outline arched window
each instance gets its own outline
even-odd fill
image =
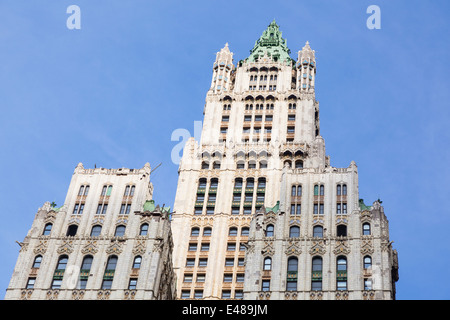
[[[213,169],[220,169],[220,165],[221,165],[220,161],[215,161],[213,164]]]
[[[106,270],[113,271],[115,271],[117,264],[118,259],[117,256],[114,255],[109,257],[107,263]]]
[[[366,223],[368,222],[364,223],[363,222],[362,228],[363,226],[363,235],[371,235],[371,228],[370,223]]]
[[[322,276],[323,262],[321,257],[317,256],[312,258],[312,271],[311,286],[311,290],[316,291],[321,291],[322,289]]]
[[[59,257],[57,265],[55,269],[51,286],[52,289],[60,289],[61,287],[63,277],[66,267],[67,267],[68,257],[67,255],[63,255]]]
[[[117,225],[114,236],[116,237],[120,237],[124,236],[126,227],[123,225],[119,225],[118,227]]]
[[[80,272],[80,276],[78,284],[80,290],[81,289],[86,289],[88,279],[93,260],[93,257],[90,255],[86,255],[83,259]]]
[[[209,169],[209,162],[203,161],[201,165],[201,169]]]
[[[203,236],[211,236],[212,232],[212,228],[210,227],[205,227],[203,230]]]
[[[274,235],[274,226],[270,224],[270,225],[267,226],[265,234],[266,237],[273,237]]]
[[[252,178],[248,178],[246,181],[246,188],[253,188],[254,186],[254,179]]]
[[[212,178],[211,180],[210,189],[213,188],[217,188],[218,184],[218,179],[216,178]]]
[[[347,226],[345,225],[338,225],[337,228],[337,234],[338,238],[339,236],[346,237],[347,235]]]
[[[84,257],[82,262],[81,269],[82,273],[84,271],[90,271],[92,265],[93,259],[94,258],[90,255],[88,255]]]
[[[237,236],[238,234],[238,229],[235,227],[231,227],[229,230],[229,234],[227,235],[232,236]]]
[[[197,227],[193,227],[191,230],[191,236],[199,236],[200,232],[200,229]]]
[[[243,182],[242,178],[236,178],[235,181],[235,186],[233,187],[238,188],[242,188]]]
[[[314,226],[313,229],[313,237],[323,238],[323,227],[321,226]]]
[[[296,291],[297,289],[297,283],[298,263],[298,259],[295,257],[290,257],[289,259],[288,257],[287,277],[286,287],[286,291]]]
[[[289,232],[289,237],[292,238],[296,238],[300,237],[300,227],[296,226],[291,226]]]
[[[320,195],[323,196],[324,194],[324,185],[320,185]]]
[[[142,260],[142,257],[141,256],[137,256],[134,258],[133,267],[131,268],[136,269],[140,269]]]
[[[337,185],[337,195],[341,195],[341,185]]]
[[[339,256],[337,259],[337,280],[336,278],[337,284],[337,290],[347,290],[347,258],[344,256]]]
[[[50,235],[52,227],[52,223],[47,223],[44,228],[42,235]]]
[[[241,236],[249,236],[249,228],[247,227],[243,227],[241,230]]]
[[[147,223],[145,223],[140,226],[140,230],[139,235],[143,236],[147,235],[149,226]]]
[[[263,270],[271,270],[272,266],[272,259],[270,257],[266,257],[264,260],[264,263]]]
[[[206,178],[202,178],[200,179],[199,180],[199,184],[198,188],[200,189],[204,189],[206,188],[207,180]]]
[[[118,259],[117,256],[113,255],[108,258],[107,264],[105,268],[105,271],[101,288],[104,290],[108,290],[112,288],[112,284],[117,263]]]
[[[95,237],[100,236],[102,228],[102,226],[100,225],[94,225],[91,230],[91,234],[90,235],[91,237]]]
[[[258,188],[265,188],[266,186],[266,179],[264,178],[259,178],[258,181]]]
[[[303,161],[301,160],[296,160],[295,163],[295,167],[296,169],[303,168]]]
[[[66,233],[66,236],[75,236],[77,232],[78,228],[78,226],[76,225],[70,225],[70,227],[69,225]]]
[[[372,260],[370,256],[364,256],[363,263],[364,261],[364,269],[370,269],[372,266]]]
[[[43,256],[39,255],[35,257],[32,268],[40,268],[40,266],[42,261],[42,257]]]
[[[134,184],[133,186],[132,184],[130,191],[130,196],[134,196],[135,188]]]

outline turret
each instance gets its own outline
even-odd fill
[[[232,84],[232,71],[234,70],[233,59],[233,54],[228,47],[228,43],[226,43],[224,48],[221,49],[216,55],[216,59],[213,66],[213,75],[210,89],[215,93],[217,93],[229,91]]]
[[[297,77],[297,88],[302,92],[314,92],[315,84],[316,66],[315,55],[315,51],[311,49],[308,40],[304,47],[298,53],[297,70],[298,68]]]

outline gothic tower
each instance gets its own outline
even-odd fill
[[[179,169],[179,176],[172,225],[174,240],[174,268],[178,278],[177,291],[178,298],[231,299],[390,299],[394,298],[397,275],[397,257],[389,239],[387,220],[379,201],[371,207],[362,207],[358,192],[358,173],[356,164],[352,161],[347,168],[334,168],[325,154],[325,142],[320,133],[319,104],[315,97],[316,57],[308,42],[298,53],[296,61],[290,57],[290,51],[278,25],[273,21],[256,42],[248,57],[235,64],[227,43],[218,53],[213,68],[211,86],[207,93],[201,139],[197,142],[192,138],[186,143]]]

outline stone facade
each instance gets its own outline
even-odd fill
[[[293,60],[277,24],[273,21],[256,42],[249,57],[234,64],[228,44],[217,53],[213,68],[211,86],[207,94],[201,140],[196,142],[192,137],[186,144],[180,166],[172,225],[175,245],[174,264],[178,279],[177,288],[178,299],[390,299],[395,298],[396,254],[389,240],[387,220],[378,202],[369,210],[362,210],[359,202],[357,165],[352,161],[348,168],[336,168],[330,165],[330,158],[325,155],[325,142],[320,134],[319,103],[315,98],[316,63],[315,54],[308,42],[297,54],[297,61]],[[264,264],[265,258],[272,258],[269,271]],[[363,234],[363,222],[369,223],[370,230]],[[314,268],[319,270],[312,275],[312,258],[317,257]],[[265,232],[270,224],[273,229],[269,237]]]
[[[152,197],[153,187],[150,181],[150,166],[148,162],[142,169],[107,169],[103,168],[87,169],[80,163],[75,169],[64,204],[58,208],[47,202],[38,210],[30,230],[22,243],[18,259],[4,299],[31,299],[35,300],[50,299],[173,299],[175,295],[175,280],[171,260],[173,245],[169,218],[170,208],[155,207]]]

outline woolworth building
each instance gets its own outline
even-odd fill
[[[278,26],[274,20],[255,43],[248,57],[235,62],[228,44],[218,52],[212,66],[211,85],[206,95],[201,141],[190,138],[184,147],[173,208],[156,206],[152,198],[153,186],[150,182],[150,164],[140,169],[85,169],[81,163],[76,168],[63,206],[57,208],[46,202],[38,211],[28,234],[20,244],[19,255],[5,299],[175,299],[314,300],[382,300],[395,299],[395,284],[398,279],[398,258],[389,236],[388,220],[379,200],[369,205],[359,198],[357,165],[352,160],[346,168],[333,167],[325,151],[325,143],[320,130],[319,104],[315,95],[317,68],[315,53],[308,42],[293,57]]]

